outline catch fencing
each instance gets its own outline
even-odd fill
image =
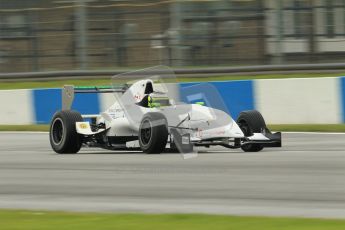
[[[0,72],[16,72],[130,68],[138,68],[157,65],[182,66],[239,66],[281,64],[333,63],[345,61],[345,2],[341,0],[320,0],[316,1],[306,0],[244,0],[143,0],[137,1],[87,0],[0,0]]]

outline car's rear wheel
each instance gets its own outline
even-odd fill
[[[63,110],[58,112],[54,114],[50,127],[50,142],[51,146],[55,152],[62,154],[71,153],[76,153],[80,150],[82,143],[82,136],[76,132],[76,122],[83,121],[81,114],[79,112],[67,110]]]
[[[143,152],[151,154],[156,153],[160,153],[164,151],[167,143],[168,137],[168,128],[167,121],[164,115],[156,112],[148,113],[143,117],[139,129],[139,141],[140,147]]]
[[[267,130],[266,124],[263,117],[262,117],[261,113],[255,110],[251,110],[249,111],[245,111],[241,112],[237,120],[237,122],[242,131],[246,137],[251,136],[255,133],[260,133],[265,130]],[[260,151],[264,148],[263,145],[259,144],[246,144],[241,146],[241,149],[246,152],[256,152]]]

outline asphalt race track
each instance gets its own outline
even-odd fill
[[[277,149],[267,149],[259,153],[244,153],[239,150],[230,150],[222,148],[213,148],[198,154],[197,158],[184,160],[180,154],[166,153],[159,155],[148,155],[138,152],[113,152],[96,149],[86,149],[75,155],[58,155],[51,150],[47,133],[7,133],[0,133],[0,208],[27,209],[128,212],[210,213],[244,215],[265,215],[345,218],[345,134],[313,134],[291,133],[283,134],[284,147]]]

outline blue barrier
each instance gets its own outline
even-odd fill
[[[180,83],[180,94],[184,102],[190,103],[203,102],[208,106],[220,109],[231,114],[235,120],[241,111],[254,109],[258,109],[262,113],[269,124],[334,124],[345,123],[345,75],[344,77],[276,79],[237,81],[212,82],[208,83]],[[55,112],[61,109],[61,89],[34,89],[32,90],[4,90],[0,91],[0,102],[3,107],[0,114],[0,124],[49,124],[51,119]],[[74,102],[71,108],[79,111],[83,114],[97,114],[101,111],[102,105],[110,102],[108,97],[105,97],[98,94],[76,94]],[[222,100],[218,100],[221,96]]]
[[[35,124],[48,124],[56,111],[61,110],[62,105],[61,96],[61,89],[35,89],[32,91],[33,95],[33,101],[34,105],[33,105],[35,117]],[[100,107],[99,98],[97,94],[76,94],[74,101],[72,105],[72,109],[76,110],[83,114],[98,114],[100,111]]]
[[[33,90],[32,91],[33,100],[34,106],[33,104],[36,125],[37,124],[45,124],[49,123],[53,115],[56,111],[60,110],[62,106],[61,97],[61,89],[35,89]]]
[[[241,111],[246,110],[254,109],[253,82],[251,81],[229,81],[227,82],[195,83],[184,83],[180,84],[180,91],[182,100],[188,103],[193,102],[186,97],[200,92],[205,92],[202,101],[206,98],[208,102],[206,105],[223,110],[230,113],[236,119]],[[61,89],[34,89],[32,92],[34,105],[33,105],[35,117],[35,123],[40,124],[48,124],[55,112],[61,109]],[[100,99],[98,94],[76,94],[72,109],[78,110],[83,114],[98,114],[100,111]],[[219,96],[213,96],[217,94],[224,99],[222,101],[218,100]],[[207,90],[200,89],[200,87],[203,87]],[[214,89],[212,93],[210,89]]]
[[[285,94],[284,98],[280,98],[280,92],[276,90],[272,101],[268,94],[269,87],[276,87],[273,89],[279,89],[284,87],[280,81],[274,80],[273,85],[271,80],[256,80],[234,81],[215,82],[205,83],[180,83],[180,94],[183,101],[187,103],[203,102],[208,106],[220,109],[231,114],[235,120],[241,111],[247,110],[258,109],[262,111],[269,122],[278,122],[280,124],[292,122],[289,115],[280,115],[281,110],[273,105],[282,99],[289,102],[289,106],[294,104],[296,99],[289,99],[286,88],[291,89],[290,93],[294,96],[294,84],[299,85],[301,80],[304,85],[300,89],[306,89],[306,98],[310,102],[305,108],[300,111],[293,111],[301,113],[301,122],[306,123],[310,111],[325,111],[324,120],[321,116],[317,122],[334,123],[345,123],[345,77],[327,78],[325,89],[321,95],[333,95],[327,98],[328,102],[325,103],[318,92],[323,86],[323,81],[318,80],[315,84],[310,78],[310,89],[309,82],[299,79],[283,80],[291,83],[285,87]],[[48,124],[55,112],[61,109],[61,89],[33,89],[31,95],[33,103],[32,111],[27,111],[26,114],[34,114],[32,123],[41,124]],[[79,111],[83,114],[99,114],[102,102],[102,97],[97,94],[76,94],[74,102],[71,108]],[[223,100],[217,100],[220,96]],[[315,87],[315,98],[313,93]],[[7,101],[4,96],[3,101]],[[328,106],[330,102],[333,106]],[[300,123],[297,119],[296,123]],[[327,118],[326,114],[330,115]]]
[[[227,81],[221,82],[199,83],[184,83],[180,84],[180,93],[183,101],[187,103],[190,102],[194,102],[187,99],[187,95],[189,95],[197,93],[199,87],[203,87],[202,85],[208,84],[214,86],[217,91],[224,102],[214,101],[207,106],[209,106],[223,110],[227,110],[226,112],[230,113],[233,118],[236,119],[241,111],[247,110],[251,110],[255,108],[254,94],[253,85],[253,81],[249,80],[244,81]],[[205,95],[208,100],[212,100],[212,93]],[[208,91],[204,90],[199,91],[206,92]],[[208,85],[203,88],[209,87]]]

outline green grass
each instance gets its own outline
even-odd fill
[[[199,81],[197,82],[208,81],[216,81],[237,80],[245,80],[266,79],[274,79],[295,78],[311,78],[330,77],[334,77],[345,76],[345,73],[303,73],[297,74],[293,73],[295,74],[271,74],[243,75],[244,76],[239,75],[235,75],[221,76],[206,78],[193,78],[187,77],[183,78],[179,78],[180,81],[185,82],[192,82]]]
[[[345,132],[345,124],[290,124],[288,125],[268,125],[268,127],[272,130],[279,131],[283,131],[288,132],[286,131],[313,132]]]
[[[70,84],[78,86],[108,85],[111,83],[110,77],[100,76],[101,77],[91,79],[75,80],[63,80],[41,81],[31,81],[9,82],[0,82],[0,90],[7,89],[19,89],[42,88],[60,88],[64,85]],[[345,74],[340,73],[318,74],[280,74],[258,75],[236,76],[237,75],[231,76],[223,76],[204,78],[192,78],[188,77],[184,78],[178,78],[179,82],[212,81],[238,80],[259,79],[270,79],[293,78],[306,78],[325,77],[329,77],[344,76]]]
[[[110,78],[108,79],[96,79],[74,80],[65,80],[43,81],[31,81],[9,82],[0,82],[0,90],[11,89],[21,89],[42,88],[61,88],[65,85],[72,84],[70,85],[83,86],[104,85],[110,85]]]
[[[172,229],[185,230],[191,230],[195,229],[200,230],[257,230],[338,230],[344,229],[345,224],[345,220],[316,219],[296,218],[281,218],[259,217],[242,217],[218,215],[184,214],[106,214],[84,213],[79,213],[28,211],[0,211],[0,215],[1,229],[12,230],[32,229],[37,230],[75,230],[77,229],[90,230],[102,229],[107,230],[119,229],[134,230],[151,230],[156,229],[168,230]]]
[[[345,124],[309,124],[305,125],[299,124],[294,124],[290,125],[269,125],[268,126],[271,130],[278,131],[290,131],[311,132],[345,132]],[[0,125],[0,131],[48,131],[49,129],[49,125]]]
[[[49,130],[49,126],[47,125],[0,125],[0,131],[47,131]]]

